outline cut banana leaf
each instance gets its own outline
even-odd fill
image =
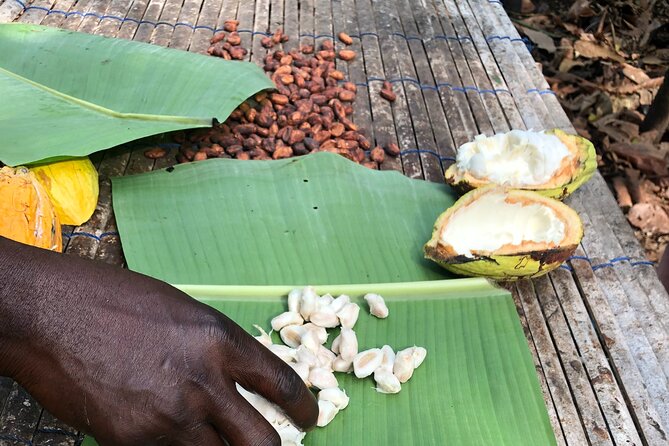
[[[262,89],[273,88],[273,84],[256,65],[243,62],[233,62],[137,42],[102,37],[54,28],[21,24],[0,24],[0,161],[10,165],[24,164],[68,156],[80,156],[153,134],[188,128],[211,126],[213,118],[223,121],[241,102]]]
[[[308,446],[456,445],[461,446],[522,445],[535,446],[554,445],[555,441],[545,407],[533,363],[510,294],[504,290],[493,288],[482,279],[464,279],[455,281],[433,281],[428,283],[361,285],[319,288],[318,292],[346,293],[354,297],[363,308],[356,328],[361,350],[387,344],[398,350],[415,345],[424,346],[428,352],[426,360],[396,395],[377,394],[372,378],[358,379],[351,375],[337,374],[339,384],[350,397],[350,404],[326,428],[318,428],[307,434],[304,444]],[[259,324],[268,330],[271,317],[285,310],[285,295],[290,288],[274,287],[182,287],[186,292],[232,317],[244,328],[255,335],[253,324]],[[370,291],[384,294],[391,314],[385,321],[374,318],[365,311],[366,306],[360,297]],[[85,444],[95,445],[89,438]]]
[[[434,263],[423,258],[422,244],[429,239],[435,218],[454,202],[455,197],[448,186],[409,179],[398,173],[373,171],[331,153],[318,153],[303,157],[277,161],[245,161],[218,159],[178,166],[173,169],[113,179],[114,208],[127,263],[130,269],[173,283],[235,285],[269,285],[402,282],[438,279],[453,277]]]

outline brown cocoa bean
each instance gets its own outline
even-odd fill
[[[358,143],[361,148],[365,150],[370,150],[371,146],[371,143],[365,136],[358,134]]]
[[[180,164],[184,163],[188,163],[189,161],[186,157],[181,154],[177,154],[176,157],[177,164],[178,163]]]
[[[360,163],[365,159],[365,152],[362,148],[358,147],[352,151],[353,157],[355,162]]]
[[[337,99],[332,99],[329,104],[331,106],[334,111],[335,117],[336,115],[340,120],[346,118],[346,111],[344,105]]]
[[[270,61],[272,62],[266,62],[263,67],[264,71],[269,72],[271,72],[277,69],[278,65],[279,64],[275,61]]]
[[[391,90],[381,89],[379,93],[381,97],[390,102],[394,102],[396,99],[396,94]]]
[[[300,51],[304,54],[313,54],[314,50],[314,46],[312,45],[303,45],[300,47]]]
[[[331,107],[327,106],[321,106],[320,109],[320,113],[323,117],[327,117],[331,119],[334,119],[335,115]]]
[[[355,59],[356,55],[355,51],[351,50],[340,50],[338,54],[338,56],[341,60],[348,61]]]
[[[252,138],[245,138],[243,142],[243,147],[248,150],[251,150],[257,147],[256,140]]]
[[[349,130],[358,131],[358,127],[353,122],[346,118],[340,118],[340,122]]]
[[[293,61],[293,57],[290,55],[285,55],[280,59],[280,63],[282,66],[291,65]]]
[[[279,67],[278,67],[275,72],[276,75],[291,74],[292,72],[291,66],[283,65]]]
[[[279,139],[284,140],[284,141],[288,139],[288,133],[289,133],[291,129],[288,127],[282,127],[278,132],[276,136],[278,140]]]
[[[273,153],[272,158],[276,160],[277,159],[282,159],[291,157],[293,154],[293,150],[290,146],[282,145],[281,146],[277,146],[276,150]]]
[[[364,161],[366,162],[362,162],[361,165],[370,169],[377,170],[378,170],[378,165],[376,162],[372,161]]]
[[[237,126],[236,125],[235,129],[240,135],[247,136],[255,132],[256,126],[253,124],[241,124]]]
[[[271,38],[274,43],[277,44],[281,43],[283,34],[283,30],[281,29],[277,29]]]
[[[280,115],[282,116],[278,116],[277,121],[276,121],[279,127],[282,128],[286,127],[288,121],[286,116],[284,115]]]
[[[193,158],[193,161],[202,161],[207,159],[208,157],[205,151],[199,151],[197,152],[196,152]]]
[[[261,44],[263,47],[268,49],[273,48],[274,44],[274,43],[270,37],[263,37],[261,40]]]
[[[230,135],[231,136],[225,136],[221,138],[219,142],[223,147],[227,147],[238,144],[239,142],[235,137]]]
[[[346,82],[342,84],[342,88],[344,88],[344,89],[352,92],[355,93],[357,92],[357,86],[352,82]]]
[[[328,76],[336,80],[343,80],[345,77],[344,73],[338,70],[333,70],[328,73]]]
[[[289,100],[288,96],[283,94],[276,93],[272,93],[270,96],[270,100],[275,104],[281,105],[285,105],[288,104]]]
[[[202,149],[206,154],[209,158],[218,157],[224,153],[224,151],[223,147],[218,144],[214,144],[210,146]]]
[[[313,135],[313,139],[319,143],[320,144],[331,138],[331,133],[326,130],[322,130],[317,132]]]
[[[346,45],[351,45],[353,42],[353,40],[348,34],[344,32],[340,32],[338,35],[339,40]]]
[[[224,30],[230,32],[236,32],[239,24],[238,20],[229,19],[224,21]]]
[[[319,146],[319,150],[324,151],[337,151],[336,145],[336,141],[332,139],[329,139],[325,141]]]
[[[236,159],[241,160],[250,160],[251,157],[250,157],[249,153],[243,151],[239,151],[235,156]]]
[[[300,124],[298,128],[306,133],[310,133],[311,131],[311,126],[308,122],[304,122]]]
[[[333,98],[337,97],[338,91],[338,89],[334,87],[329,87],[331,88],[327,88],[323,93],[326,97],[328,101],[333,99]]]
[[[338,94],[338,98],[343,102],[352,102],[354,101],[356,97],[356,93],[352,92],[351,91],[342,89]]]
[[[380,147],[379,148],[378,146],[371,150],[370,155],[371,160],[372,160],[378,163],[383,163],[385,159],[385,154],[384,150]]]
[[[233,46],[237,46],[241,44],[241,38],[239,34],[235,32],[233,32],[228,35],[226,42]]]
[[[264,138],[262,142],[262,146],[265,151],[269,153],[273,153],[275,151],[276,147],[276,142],[275,138]]]
[[[331,61],[335,59],[335,52],[331,50],[322,50],[317,53],[317,57],[318,57],[326,61]]]
[[[224,32],[218,32],[220,33],[216,33],[210,40],[210,42],[212,45],[222,41],[225,39],[226,35],[226,33]]]
[[[297,143],[292,146],[293,152],[294,155],[298,155],[298,156],[307,154],[309,151],[306,147],[304,143],[300,142],[301,143]]]
[[[329,99],[328,98],[325,94],[314,94],[314,95],[310,97],[314,104],[319,105],[323,105],[327,103]]]
[[[269,129],[264,127],[257,127],[256,130],[256,134],[260,136],[261,137],[265,138],[269,136]]]
[[[187,160],[192,161],[196,153],[193,149],[187,148],[182,147],[181,149],[180,147],[180,152]]]
[[[358,139],[358,133],[354,131],[352,131],[348,130],[350,131],[345,131],[341,136],[342,139],[349,140],[353,140],[357,141]]]
[[[322,123],[322,118],[320,115],[313,113],[315,114],[311,114],[307,119],[307,121],[312,127],[317,125],[321,125]]]
[[[230,119],[235,120],[239,120],[244,116],[244,112],[240,109],[239,108],[232,111],[230,115]]]
[[[396,156],[400,155],[400,150],[399,146],[395,143],[391,143],[384,147],[384,148],[387,154],[392,156]]]
[[[334,41],[330,39],[325,39],[321,44],[321,50],[334,50],[335,47],[334,42]]]
[[[288,119],[288,121],[289,125],[298,126],[305,121],[306,117],[306,115],[299,111],[298,111],[291,113],[291,114]]]
[[[289,85],[293,83],[294,81],[294,76],[293,76],[289,74],[284,74],[286,75],[281,75],[279,78],[281,82],[285,85]]]
[[[258,113],[256,109],[254,108],[250,108],[246,111],[245,116],[247,121],[250,122],[254,122],[255,119]]]
[[[275,121],[269,128],[269,136],[271,137],[275,137],[277,134],[279,130],[278,124]]]
[[[265,128],[269,128],[274,121],[269,113],[268,113],[264,111],[256,115],[255,123],[259,126]]]
[[[320,143],[313,138],[305,138],[304,142],[303,142],[305,147],[310,151],[312,151],[318,149],[320,145]]]
[[[329,129],[331,134],[336,137],[339,137],[344,133],[345,129],[344,125],[341,123],[337,122],[332,124]]]
[[[167,154],[166,150],[160,147],[155,147],[145,151],[144,154],[145,157],[151,159],[157,159],[162,158]]]
[[[241,47],[234,47],[229,50],[229,51],[230,56],[235,60],[242,60],[248,52],[245,48]]]
[[[301,130],[297,129],[293,129],[290,133],[287,141],[285,141],[287,144],[292,146],[294,144],[301,142],[305,139],[305,133]]]
[[[353,109],[352,105],[348,104],[347,103],[344,107],[344,109],[347,115],[352,115],[353,113]]]

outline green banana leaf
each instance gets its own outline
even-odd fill
[[[258,66],[243,62],[234,62],[136,42],[107,38],[49,27],[21,24],[0,24],[0,136],[0,161],[10,165],[25,164],[68,156],[82,156],[146,136],[175,130],[210,126],[214,118],[222,122],[243,101],[258,91],[275,87]]]
[[[375,393],[373,378],[357,379],[353,375],[337,374],[339,384],[350,397],[350,404],[326,428],[317,428],[307,434],[304,444],[308,446],[454,445],[463,446],[547,446],[556,444],[531,358],[510,294],[506,291],[494,288],[481,278],[421,283],[360,285],[319,288],[318,292],[347,293],[360,303],[363,310],[355,327],[361,350],[387,344],[398,350],[415,345],[424,346],[428,352],[426,360],[396,395]],[[285,295],[290,287],[193,287],[181,287],[186,292],[230,316],[249,332],[258,335],[252,324],[259,324],[268,330],[271,317],[285,310]],[[391,314],[386,320],[379,320],[369,315],[360,296],[369,291],[380,292],[385,298]],[[96,443],[90,438],[83,444],[91,446]],[[335,329],[329,339],[337,335]]]
[[[217,159],[177,166],[172,169],[113,179],[113,204],[128,268],[171,283],[222,285],[332,284],[402,282],[441,279],[454,277],[434,263],[423,258],[422,245],[430,238],[433,224],[440,213],[453,204],[456,198],[449,186],[410,179],[397,172],[383,172],[370,170],[332,153],[317,153],[302,157],[276,161],[247,161]]]

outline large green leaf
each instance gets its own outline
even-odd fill
[[[48,27],[20,24],[0,24],[0,161],[10,165],[24,164],[64,156],[81,156],[142,137],[169,131],[211,125],[213,118],[223,121],[240,103],[258,91],[274,87],[258,66],[243,62],[233,62],[127,40],[112,39]]]
[[[238,285],[319,284],[398,282],[439,279],[453,277],[435,264],[423,258],[422,246],[430,237],[433,224],[438,215],[453,204],[455,197],[449,186],[409,179],[399,173],[373,171],[331,153],[318,153],[303,157],[278,161],[245,161],[218,159],[177,166],[170,172],[166,170],[113,179],[114,207],[128,267],[171,283]]]
[[[462,446],[551,446],[555,442],[530,354],[510,293],[494,288],[481,279],[461,279],[426,283],[365,285],[329,288],[324,286],[319,292],[348,293],[366,308],[359,296],[369,291],[383,293],[391,313],[387,319],[379,320],[362,311],[356,327],[361,349],[391,345],[398,350],[416,344],[427,348],[428,354],[423,364],[397,395],[376,394],[372,378],[360,380],[350,375],[337,374],[339,383],[350,396],[350,404],[331,424],[308,433],[305,442],[307,446],[455,445]],[[287,288],[273,287],[184,287],[184,291],[229,315],[248,331],[255,334],[252,324],[260,323],[268,330],[270,318],[284,310]],[[85,444],[94,445],[90,438]]]

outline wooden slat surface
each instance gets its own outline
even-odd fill
[[[255,0],[33,0],[26,11],[18,0],[0,0],[0,22],[38,23],[112,37],[132,39],[204,54],[215,27],[220,29],[226,19],[238,18],[243,44],[249,51],[248,59],[259,64],[267,51],[259,44],[263,34],[282,27],[291,39],[283,45],[286,50],[305,44],[318,44],[342,31],[352,36],[357,58],[350,62],[337,61],[337,67],[359,86],[353,118],[374,144],[398,143],[404,152],[400,159],[387,158],[381,168],[402,171],[406,176],[442,182],[442,170],[451,162],[456,147],[482,132],[490,134],[515,128],[538,129],[557,127],[574,131],[499,2],[482,0]],[[586,233],[573,261],[546,277],[510,286],[536,368],[549,416],[559,445],[669,445],[669,299],[651,266],[619,259],[643,260],[643,252],[599,174],[567,201],[583,217]],[[139,141],[91,157],[100,171],[101,197],[93,218],[80,228],[66,228],[66,253],[121,265],[125,264],[111,205],[111,177],[166,167],[172,162],[176,149],[172,148],[169,157],[153,162],[142,155],[150,141]],[[44,411],[13,381],[0,377],[0,445],[75,445],[79,435]],[[379,96],[382,80],[391,81],[398,100],[391,104]],[[345,46],[335,38],[337,50]]]

